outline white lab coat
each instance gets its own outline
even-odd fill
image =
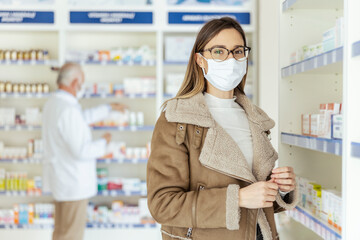
[[[99,121],[107,117],[111,109],[110,105],[104,105],[88,110],[82,111],[81,106],[76,98],[65,91],[59,90],[48,100],[43,109],[43,123],[42,138],[44,143],[43,180],[43,192],[51,191],[56,201],[75,201],[89,198],[97,194],[96,159],[104,155],[106,150],[106,139],[100,139],[92,142],[92,136],[89,124]]]

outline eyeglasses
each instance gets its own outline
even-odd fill
[[[220,62],[225,61],[228,57],[231,52],[233,56],[236,60],[241,61],[247,59],[251,50],[251,48],[246,46],[240,46],[232,50],[222,47],[214,46],[214,47],[200,51],[200,53],[202,53],[206,51],[209,51],[213,60]]]

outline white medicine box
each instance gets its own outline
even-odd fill
[[[168,62],[185,62],[187,63],[190,57],[190,54],[193,47],[195,41],[195,37],[185,36],[169,36],[165,37],[165,61]]]
[[[343,134],[343,118],[342,114],[334,114],[333,116],[332,114],[331,127],[331,137],[334,139],[342,139],[343,137],[342,132]]]
[[[310,125],[311,121],[310,119],[311,115],[309,114],[302,114],[302,135],[304,135],[309,136],[311,132],[310,131],[311,127]]]

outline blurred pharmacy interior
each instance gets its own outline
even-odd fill
[[[75,62],[81,65],[85,74],[85,92],[80,102],[84,109],[106,103],[119,102],[129,107],[126,112],[112,112],[107,119],[91,125],[93,139],[98,139],[107,131],[113,136],[105,155],[97,160],[97,176],[98,194],[88,204],[85,240],[110,239],[161,240],[160,225],[153,219],[147,207],[146,170],[152,132],[164,101],[175,96],[184,78],[189,57],[198,31],[209,19],[227,16],[237,19],[246,32],[247,44],[251,49],[245,93],[254,103],[262,108],[277,123],[271,134],[273,146],[279,151],[278,166],[292,166],[295,170],[301,200],[295,209],[276,215],[279,237],[284,240],[355,240],[360,239],[359,216],[360,150],[360,93],[360,13],[360,1],[356,0],[0,0],[0,239],[21,240],[25,239],[44,240],[51,239],[54,222],[54,201],[51,193],[43,189],[42,160],[44,148],[41,136],[43,106],[51,94],[56,91],[57,69],[67,62]]]

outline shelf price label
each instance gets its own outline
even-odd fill
[[[54,24],[54,12],[50,11],[0,11],[0,24]]]
[[[209,21],[209,20],[216,19],[223,17],[229,17],[234,19],[238,21],[240,24],[245,25],[250,25],[251,21],[250,20],[250,13],[248,12],[236,12],[232,13],[226,12],[169,12],[168,15],[168,23],[171,24],[203,24]]]
[[[70,23],[73,24],[153,24],[153,12],[134,12],[128,11],[130,12],[120,11],[70,11]]]

